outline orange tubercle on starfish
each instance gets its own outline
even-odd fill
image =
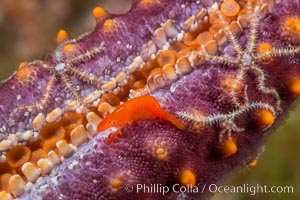
[[[35,75],[35,73],[31,66],[27,66],[28,63],[27,62],[23,62],[19,64],[19,68],[17,72],[16,73],[16,77],[18,81],[24,84],[31,82]]]
[[[235,82],[237,81],[233,78],[235,77],[230,76],[226,76],[224,80],[221,81],[221,85],[224,90],[227,91],[241,91],[242,87],[241,83]]]
[[[153,6],[154,5],[156,4],[154,3],[159,3],[159,0],[141,0],[140,3],[140,5],[144,8],[149,8]]]
[[[109,15],[104,8],[100,7],[95,7],[92,12],[93,16],[95,19],[96,20],[102,20],[104,19]]]
[[[272,47],[273,46],[269,43],[261,43],[258,45],[257,52],[258,54],[265,53],[269,51],[271,51]]]
[[[275,118],[272,112],[268,110],[264,109],[260,109],[262,110],[257,111],[256,116],[256,121],[258,126],[262,128],[265,128],[273,125],[275,121]]]
[[[253,168],[254,167],[257,165],[257,160],[256,159],[254,160],[248,164],[248,166]]]
[[[282,35],[286,37],[287,39],[298,43],[300,40],[300,17],[296,16],[292,16],[285,18],[285,19],[282,24]]]
[[[300,77],[296,77],[298,78],[293,78],[295,79],[291,80],[288,86],[288,89],[290,93],[294,96],[296,96],[300,95]]]
[[[181,184],[187,187],[190,186],[195,186],[196,182],[196,174],[190,170],[189,169],[186,169],[182,170],[179,177],[180,181]]]
[[[19,63],[19,69],[20,69],[28,64],[28,62],[24,61],[23,61]]]
[[[260,43],[257,48],[257,54],[263,54],[271,51],[273,47],[272,46],[270,43],[264,42],[265,43]],[[268,57],[267,58],[266,56],[265,61],[271,61],[272,59],[272,57],[270,56]]]
[[[114,20],[112,19],[108,19],[104,21],[103,28],[104,32],[108,32],[106,33],[113,31],[117,28],[117,26]]]
[[[69,38],[68,33],[64,30],[62,29],[58,31],[56,39],[57,44],[60,44],[68,40]]]
[[[224,140],[220,147],[221,153],[224,157],[228,157],[236,153],[238,149],[235,141],[231,139],[228,139]]]
[[[77,48],[75,44],[67,44],[63,47],[63,51],[65,55],[70,55],[76,52]]]

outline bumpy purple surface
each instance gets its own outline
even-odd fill
[[[260,148],[268,132],[258,130],[253,124],[253,113],[251,110],[239,116],[235,123],[247,129],[243,132],[232,134],[238,144],[238,152],[232,156],[225,158],[218,152],[220,127],[216,126],[208,126],[202,127],[200,133],[195,133],[190,126],[186,131],[180,131],[166,121],[155,119],[136,122],[125,127],[122,131],[122,135],[109,145],[103,143],[103,135],[99,134],[85,144],[71,157],[65,160],[63,164],[55,168],[50,175],[34,185],[33,189],[23,194],[22,199],[35,199],[39,197],[46,200],[55,199],[180,199],[201,199],[207,195],[207,191],[203,194],[201,189],[204,184],[215,183],[235,168],[245,166],[259,155]],[[117,31],[107,34],[102,31],[102,26],[99,22],[94,31],[78,42],[83,49],[89,49],[104,42],[105,50],[88,63],[82,62],[78,67],[97,76],[103,74],[106,67],[110,66],[111,74],[105,78],[113,76],[124,69],[143,48],[161,22],[166,20],[172,9],[176,15],[176,24],[178,25],[196,11],[194,1],[188,1],[178,0],[174,1],[160,0],[158,4],[145,10],[137,6],[139,1],[134,1],[131,11],[125,15],[114,17],[119,20]],[[206,63],[170,86],[160,89],[153,94],[165,110],[173,114],[179,111],[200,110],[205,115],[231,112],[234,108],[230,97],[226,96],[219,83],[228,74],[236,74],[228,65]],[[7,98],[0,98],[0,124],[7,124],[8,116],[12,109],[19,105],[25,105],[37,101],[36,97],[41,96],[49,72],[36,68],[35,87],[31,85],[23,86],[13,78],[0,88],[0,92]],[[277,117],[276,124],[280,123],[295,99],[288,94],[286,83],[296,74],[300,74],[300,64],[299,55],[286,58],[276,58],[271,62],[262,66],[267,76],[266,85],[277,89],[281,97],[283,113]],[[196,184],[200,189],[199,193],[190,193],[180,194],[171,192],[164,195],[157,193],[144,193],[128,192],[122,187],[115,191],[111,188],[110,181],[116,174],[120,174],[124,179],[123,185],[149,184],[158,184],[171,186],[178,183],[178,174],[181,168],[193,168],[197,175]],[[270,42],[274,47],[283,47],[300,45],[281,37],[279,25],[283,16],[300,15],[299,1],[282,1],[265,18],[260,20],[258,31],[258,41]],[[248,73],[243,83],[248,85],[248,95],[251,102],[262,102],[274,104],[273,98],[268,95],[258,93],[256,89],[257,81],[253,73]],[[166,161],[158,160],[151,152],[151,147],[157,141],[165,141],[168,154]],[[63,102],[67,92],[58,83],[54,90],[59,97],[57,102],[51,101],[46,109],[50,110]],[[19,116],[17,125],[11,131],[25,130],[27,117]],[[249,33],[245,30],[238,39],[245,48]],[[78,82],[82,87],[83,94],[91,89],[89,85],[74,78],[73,82]],[[127,43],[134,44],[134,48],[128,51],[125,47]],[[220,52],[221,55],[230,55],[230,46],[225,52],[229,53]],[[16,94],[22,94],[23,99],[16,101]],[[116,62],[118,55],[123,59],[121,63]],[[53,63],[58,62],[52,57],[48,62]],[[188,9],[180,9],[183,2]],[[121,45],[116,44],[117,40],[121,40]]]

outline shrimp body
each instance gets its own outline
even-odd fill
[[[165,120],[169,121],[178,128],[182,130],[186,127],[173,115],[163,110],[160,106],[158,102],[154,97],[150,96],[141,96],[133,99],[129,100],[120,106],[115,110],[111,113],[107,115],[104,119],[98,126],[97,132],[99,133],[109,128],[116,127],[123,127],[127,124],[132,123],[136,121],[149,119],[157,117]]]

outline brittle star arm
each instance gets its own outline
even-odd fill
[[[71,72],[69,73],[74,73],[75,75],[76,76],[82,80],[88,83],[103,83],[102,80],[94,76],[90,76],[90,75],[78,69],[71,66],[67,65],[67,71]]]
[[[291,56],[300,53],[300,46],[296,46],[298,47],[286,48],[276,48],[266,52],[260,55],[256,56],[256,60],[261,61],[263,61],[268,58],[272,57],[276,57]]]
[[[43,97],[40,101],[41,102],[35,103],[37,104],[32,104],[28,105],[20,106],[16,108],[10,113],[9,120],[9,124],[12,125],[15,123],[14,120],[14,115],[18,112],[27,109],[35,108],[39,107],[41,110],[48,101],[51,96],[51,92],[54,84],[56,80],[55,74],[54,76],[53,74],[48,81],[47,84],[46,90]]]
[[[257,75],[258,81],[258,85],[257,85],[259,90],[263,93],[268,94],[273,96],[276,102],[276,110],[279,112],[281,112],[282,108],[281,107],[281,100],[279,95],[276,89],[272,88],[269,88],[265,86],[265,75],[263,71],[258,67],[254,65],[253,65],[248,68],[248,71],[252,71]]]
[[[239,102],[237,97],[236,96],[236,90],[237,84],[241,83],[244,77],[245,71],[243,68],[240,68],[238,71],[237,75],[235,80],[234,81],[232,89],[231,87],[230,95],[232,98],[232,100],[237,107],[242,107],[242,104]]]
[[[67,64],[68,62],[70,66],[72,66],[78,63],[86,60],[90,60],[92,58],[97,54],[103,51],[105,48],[102,42],[99,46],[86,51],[86,52],[75,57],[71,59],[67,60]]]
[[[222,13],[219,11],[217,11],[217,13],[222,25],[223,25],[224,32],[227,37],[228,37],[232,44],[234,49],[238,54],[238,55],[242,55],[242,51],[240,46],[237,40],[233,34],[230,27],[229,28],[228,22],[226,22],[224,18]]]
[[[252,18],[250,23],[251,25],[249,37],[249,40],[247,46],[247,53],[250,54],[255,50],[256,44],[256,37],[258,25],[258,21],[256,16],[254,15]]]
[[[204,125],[210,125],[219,124],[221,120],[232,119],[250,110],[257,109],[266,109],[272,112],[273,116],[277,116],[276,112],[274,108],[274,107],[269,104],[261,102],[251,102],[253,103],[249,103],[248,106],[241,108],[225,114],[217,114],[211,115],[204,117],[197,117],[192,114],[189,113],[184,111],[177,111],[176,114],[183,119],[190,121],[195,121],[193,122],[201,123]]]
[[[222,121],[221,125],[222,129],[219,135],[219,142],[221,143],[223,140],[224,135],[227,131],[227,136],[230,140],[232,136],[231,135],[233,131],[238,132],[242,132],[246,129],[242,128],[240,128],[235,124],[234,119],[235,118],[230,118],[235,116],[230,116],[232,117],[225,118],[223,123]]]
[[[237,64],[239,63],[234,60],[233,59],[221,56],[214,56],[206,54],[205,55],[205,60],[211,62],[223,64],[234,65],[239,65]]]
[[[243,132],[245,128],[240,128],[235,124],[234,119],[240,115],[250,110],[255,109],[259,109],[263,108],[268,110],[272,112],[273,116],[276,116],[276,112],[272,105],[260,102],[253,102],[245,106],[240,108],[240,109],[232,111],[232,112],[224,114],[216,114],[205,117],[198,117],[193,115],[186,112],[176,112],[177,115],[186,120],[191,122],[193,121],[197,123],[200,123],[204,125],[215,125],[215,124],[219,125],[222,129],[220,133],[219,134],[219,142],[221,143],[223,140],[224,134],[227,133],[229,139],[230,138],[231,138],[232,131],[239,132]]]
[[[35,60],[35,61],[27,63],[25,66],[41,66],[42,68],[48,70],[46,71],[51,71],[52,69],[52,67],[40,60]]]
[[[68,79],[68,78],[63,75],[60,75],[60,77],[62,81],[63,84],[75,99],[76,100],[79,102],[81,102],[81,100],[80,96],[76,90],[74,88],[72,84]]]

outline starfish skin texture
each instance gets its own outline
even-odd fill
[[[216,183],[235,169],[248,167],[262,154],[265,141],[271,131],[282,122],[300,94],[300,1],[282,0],[278,2],[259,0],[198,1],[194,0],[133,0],[131,10],[125,14],[113,15],[98,6],[92,12],[97,23],[93,31],[85,34],[76,39],[69,39],[66,31],[59,31],[57,38],[58,45],[49,58],[21,64],[19,70],[1,86],[0,92],[6,98],[0,98],[0,152],[1,198],[10,199],[139,199],[205,199],[212,195],[205,186]],[[169,192],[138,190],[139,184],[152,188],[170,187]],[[177,192],[180,187],[189,188],[189,192]]]

